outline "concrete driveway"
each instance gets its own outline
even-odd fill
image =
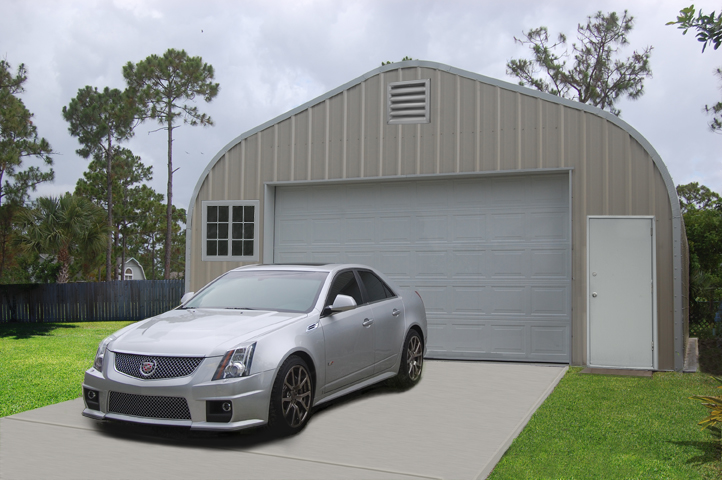
[[[292,438],[274,439],[263,430],[228,434],[201,433],[96,422],[81,416],[82,398],[0,419],[0,479],[211,479],[215,478],[282,479],[484,479],[489,474],[513,440],[566,372],[566,366],[476,362],[426,361],[421,383],[405,393],[384,386],[373,388],[334,403],[317,411],[303,432]]]

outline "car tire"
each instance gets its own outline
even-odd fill
[[[396,378],[397,385],[405,389],[411,388],[420,381],[423,365],[423,341],[418,331],[412,329],[407,334],[401,354],[401,361],[398,374]]]
[[[303,359],[297,356],[290,356],[282,365],[276,378],[272,389],[269,410],[269,427],[273,432],[283,435],[292,435],[301,431],[307,423],[312,413],[314,386],[309,367]]]

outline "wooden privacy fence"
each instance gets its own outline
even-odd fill
[[[89,283],[0,285],[0,323],[9,322],[68,322],[93,321],[139,320],[162,313],[178,306],[184,291],[184,280],[136,280]]]

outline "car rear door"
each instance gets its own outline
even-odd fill
[[[359,277],[364,288],[365,300],[372,306],[374,321],[372,328],[374,340],[374,373],[380,373],[387,370],[395,364],[402,347],[405,321],[403,300],[399,297],[377,276],[373,272],[366,270],[358,270]]]

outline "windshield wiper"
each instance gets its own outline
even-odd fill
[[[227,309],[244,310],[255,310],[257,309],[245,307],[224,307]]]

